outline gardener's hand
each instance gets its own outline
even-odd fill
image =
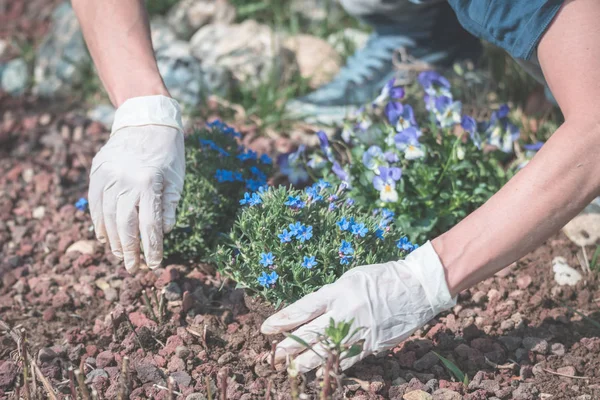
[[[443,267],[431,243],[427,242],[402,261],[358,267],[347,272],[337,281],[307,296],[267,319],[260,329],[265,334],[274,334],[281,333],[297,328],[293,334],[314,345],[318,333],[322,334],[332,318],[337,322],[354,320],[351,331],[356,328],[363,327],[352,340],[364,339],[363,351],[359,355],[345,359],[341,363],[342,369],[346,369],[370,354],[394,347],[439,313],[455,305],[447,286]],[[323,359],[293,339],[288,337],[277,346],[275,357],[277,362],[285,360],[287,355],[294,356],[296,365],[300,372],[306,372],[322,365]],[[318,343],[312,348],[321,355],[325,354],[323,347]]]
[[[117,109],[110,138],[93,160],[90,176],[89,199],[90,210],[97,238],[104,243],[108,240],[113,254],[124,260],[127,271],[134,272],[140,264],[140,234],[144,250],[146,263],[151,269],[160,266],[163,254],[163,234],[171,230],[175,223],[175,212],[183,187],[185,171],[184,140],[180,108],[177,101],[161,95],[130,98]]]

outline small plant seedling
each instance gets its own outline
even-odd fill
[[[596,270],[600,271],[600,267],[598,258],[600,255],[600,245],[598,245],[595,250],[590,264],[590,269],[592,270]]]
[[[353,341],[353,338],[364,328],[360,327],[355,329],[351,332],[352,325],[355,320],[343,321],[336,323],[334,319],[330,319],[330,323],[323,333],[317,334],[317,343],[321,343],[327,354],[321,354],[316,351],[313,346],[301,338],[295,335],[288,335],[288,337],[296,341],[319,356],[323,361],[322,387],[321,400],[329,400],[331,391],[342,387],[341,361],[358,355],[363,349],[364,340]],[[336,386],[332,387],[331,377],[335,379]]]
[[[457,380],[457,381],[462,382],[464,386],[468,386],[469,382],[468,376],[454,363],[448,359],[442,356],[436,352],[433,352],[441,361],[446,368]]]

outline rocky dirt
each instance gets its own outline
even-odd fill
[[[13,329],[0,331],[0,398],[14,398],[22,368],[13,336],[26,337],[30,354],[59,396],[70,394],[68,368],[82,368],[89,386],[95,388],[102,399],[117,399],[123,359],[129,357],[128,383],[131,398],[168,398],[166,387],[171,376],[178,398],[203,399],[207,394],[207,383],[213,395],[224,388],[227,399],[262,399],[270,388],[272,399],[289,398],[289,382],[282,366],[274,372],[265,360],[273,338],[258,334],[264,315],[247,310],[242,293],[231,288],[209,265],[165,263],[166,267],[130,276],[107,248],[95,242],[89,215],[73,206],[79,197],[86,196],[89,167],[93,156],[109,135],[100,124],[87,120],[84,113],[52,109],[48,104],[0,98],[0,233],[0,319]],[[574,287],[556,285],[550,261],[560,255],[578,269],[577,247],[560,234],[512,267],[460,295],[459,304],[451,312],[443,314],[392,351],[368,359],[351,369],[339,396],[358,399],[600,399],[600,329],[567,308],[565,304],[599,321],[600,288],[598,275],[587,275]],[[467,387],[454,380],[435,355],[434,351],[454,361],[471,379]],[[164,320],[156,322],[144,302],[142,291],[146,289],[154,314],[159,314],[153,293],[165,298]],[[316,379],[311,374],[305,377],[307,393],[314,393]],[[38,381],[39,394],[46,392]]]

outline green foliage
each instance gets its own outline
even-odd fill
[[[469,386],[469,379],[467,375],[454,363],[448,359],[435,352],[433,352],[442,362],[449,372],[460,382],[462,382],[465,386]]]
[[[356,266],[384,262],[401,258],[405,253],[396,246],[396,241],[402,237],[400,230],[391,223],[392,218],[383,210],[371,212],[354,204],[340,188],[336,189],[322,181],[303,191],[280,187],[253,194],[255,204],[246,206],[240,213],[232,229],[227,246],[220,246],[214,260],[222,272],[237,282],[239,286],[252,290],[276,305],[293,302],[327,284],[332,283],[348,270]],[[411,249],[410,244],[403,242],[405,249]]]
[[[590,268],[593,270],[600,270],[599,261],[598,263],[598,258],[600,255],[600,245],[598,245],[595,250],[590,264]]]
[[[350,333],[353,320],[347,321],[343,321],[336,323],[332,317],[329,325],[325,330],[324,334],[319,333],[316,340],[323,345],[323,348],[328,350],[330,354],[324,356],[314,351],[313,347],[301,338],[294,335],[287,336],[296,341],[325,360],[332,355],[338,364],[336,367],[340,368],[338,363],[344,359],[356,356],[363,350],[363,341],[353,341],[353,339],[362,328],[357,328]]]
[[[146,9],[149,15],[153,16],[156,15],[162,15],[166,14],[171,7],[179,1],[177,0],[146,0]]]
[[[321,152],[310,155],[307,165],[315,175],[336,183],[344,181],[351,187],[350,194],[357,202],[371,209],[385,207],[395,212],[397,216],[396,222],[412,241],[423,241],[432,236],[445,232],[481,205],[504,185],[514,171],[504,166],[512,158],[511,153],[518,131],[505,113],[507,106],[495,111],[490,122],[475,123],[470,133],[460,127],[461,116],[461,103],[453,100],[447,87],[429,87],[426,96],[427,111],[421,103],[414,108],[385,92],[372,104],[364,107],[355,115],[346,121],[341,136],[330,141],[321,133]],[[395,170],[395,177],[385,180],[383,169]],[[436,104],[438,98],[447,102],[439,110]],[[383,189],[375,183],[385,181]],[[406,90],[415,93],[415,87]],[[399,92],[402,88],[393,86]]]
[[[256,189],[266,183],[266,178],[271,170],[271,160],[266,154],[259,158],[256,154],[239,145],[237,139],[239,135],[235,130],[217,121],[198,131],[186,138],[186,173],[184,190],[177,211],[177,222],[175,227],[165,240],[165,255],[183,257],[187,259],[206,258],[221,238],[225,236],[235,220],[235,216],[240,206],[238,200],[248,188]]]

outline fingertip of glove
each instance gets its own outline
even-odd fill
[[[269,320],[273,317],[268,319],[262,324],[260,329],[262,334],[267,335],[272,335],[276,334],[281,333],[281,331],[272,325],[272,321]]]

